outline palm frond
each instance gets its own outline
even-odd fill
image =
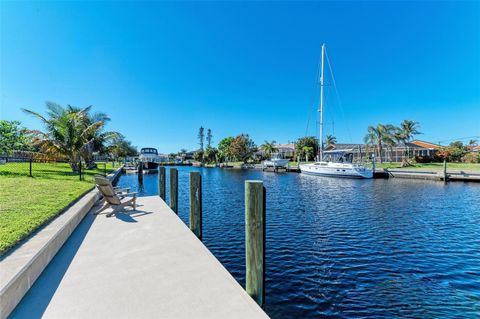
[[[44,123],[48,123],[49,121],[44,117],[40,114],[36,112],[23,108],[21,110],[26,113],[34,116],[38,118],[44,122]]]

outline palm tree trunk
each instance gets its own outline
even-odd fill
[[[70,159],[69,164],[73,172],[78,172],[79,170],[79,166],[77,162],[71,160]]]

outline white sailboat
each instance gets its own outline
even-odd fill
[[[299,167],[301,172],[306,174],[315,175],[335,177],[358,178],[373,178],[373,170],[364,166],[364,165],[352,163],[353,159],[353,153],[344,151],[330,152],[324,152],[323,131],[324,122],[323,124],[324,92],[324,70],[325,48],[325,44],[322,44],[321,49],[321,63],[320,86],[320,105],[319,109],[320,125],[320,134],[319,157],[320,161],[313,163],[300,164]]]

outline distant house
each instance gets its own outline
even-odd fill
[[[436,153],[441,147],[440,145],[420,140],[414,140],[405,144],[398,144],[392,147],[384,146],[381,157],[383,162],[401,162],[406,157],[416,157],[421,160],[423,159],[428,160],[434,157]],[[359,159],[372,158],[373,153],[376,152],[376,147],[369,145],[353,143],[337,143],[325,147],[325,151],[345,151],[354,153],[354,158]],[[295,143],[288,143],[286,144],[276,144],[276,147],[280,155],[285,158],[295,158]],[[258,154],[264,155],[263,151],[259,150]],[[477,147],[475,151],[480,151],[480,147]],[[377,158],[379,162],[378,154],[376,154]]]
[[[423,150],[427,150],[431,151],[427,154],[423,154],[426,155],[433,155],[435,151],[438,151],[441,147],[441,145],[428,142],[419,140],[414,140],[406,145],[415,146]]]
[[[170,162],[171,159],[170,158],[169,154],[159,153],[158,156],[160,162],[162,163],[166,162]]]
[[[391,147],[383,146],[382,161],[391,162],[401,162],[406,157],[432,158],[441,146],[437,144],[419,140],[415,140],[404,144],[398,144],[390,148]],[[355,157],[366,158],[371,158],[373,153],[376,152],[375,147],[362,144],[345,144],[337,143],[326,148],[327,151],[342,151],[353,152]],[[377,160],[380,160],[377,153]]]
[[[468,146],[466,147],[470,150],[469,151],[477,153],[480,152],[480,145],[476,145],[472,146]]]
[[[276,144],[276,148],[278,149],[278,153],[284,158],[293,158],[295,154],[295,144],[293,143],[290,143],[286,144]]]
[[[274,153],[278,153],[280,154],[282,158],[293,158],[295,154],[295,144],[293,143],[289,143],[285,144],[275,144],[276,149],[278,150]],[[265,156],[265,152],[263,150],[259,148],[257,153],[257,156]]]

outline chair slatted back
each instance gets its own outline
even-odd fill
[[[107,179],[103,177],[99,176],[95,176],[96,185],[99,190],[104,197],[107,202],[112,205],[117,205],[121,204],[121,200],[119,198],[116,194],[110,181]]]

